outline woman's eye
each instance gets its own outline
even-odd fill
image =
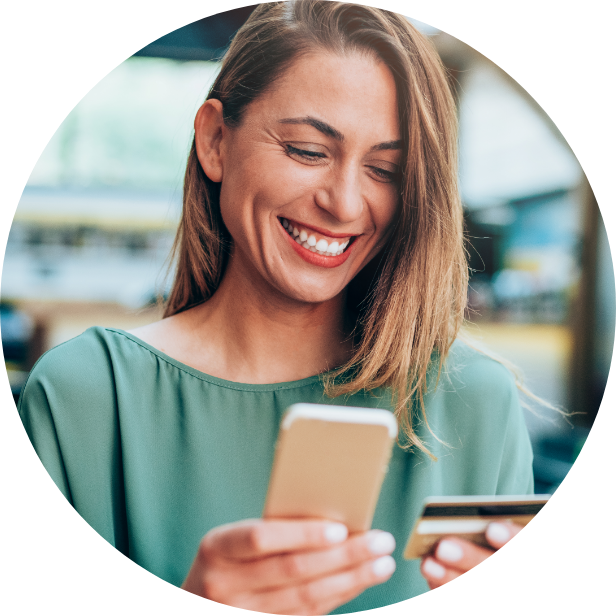
[[[299,148],[289,144],[285,144],[286,153],[293,158],[302,160],[301,162],[313,163],[317,163],[321,162],[326,157],[326,153]]]
[[[400,174],[399,170],[390,170],[379,167],[373,166],[367,166],[373,176],[377,181],[389,183],[395,183],[399,182],[400,178]]]

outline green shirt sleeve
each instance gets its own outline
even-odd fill
[[[37,454],[57,486],[80,514],[108,541],[123,552],[126,548],[124,493],[115,385],[109,357],[94,332],[88,336],[80,336],[53,349],[41,357],[30,374],[20,398],[18,410],[24,426]]]
[[[465,488],[460,494],[484,494],[517,495],[532,494],[534,490],[532,467],[533,453],[515,379],[509,369],[499,362],[461,342],[455,342],[447,361],[447,371],[443,376],[431,409],[438,418],[440,429],[450,447],[438,448],[446,461],[449,457],[459,462],[448,467],[449,474],[456,479],[456,484]]]

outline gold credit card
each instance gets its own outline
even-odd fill
[[[407,543],[404,553],[406,559],[421,558],[431,552],[438,541],[444,537],[453,535],[486,547],[490,547],[484,535],[489,523],[509,521],[524,526],[537,514],[549,499],[551,495],[524,495],[522,496],[466,496],[429,498],[425,501],[423,511],[417,520]]]

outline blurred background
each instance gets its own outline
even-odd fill
[[[16,402],[29,370],[42,353],[94,325],[129,329],[161,318],[156,298],[168,292],[167,259],[180,213],[183,171],[192,137],[192,121],[209,88],[231,36],[244,22],[254,7],[246,7],[194,22],[150,44],[111,72],[69,114],[42,154],[23,193],[10,231],[1,284],[0,327],[8,377]],[[584,443],[602,399],[612,357],[615,317],[614,275],[608,241],[596,201],[583,172],[562,135],[532,98],[514,81],[482,55],[455,38],[422,23],[414,22],[433,42],[450,74],[457,94],[460,126],[460,180],[465,209],[471,277],[466,335],[519,366],[528,387],[540,397],[573,414],[567,419],[535,404],[526,416],[535,454],[536,493],[553,492],[563,479]]]

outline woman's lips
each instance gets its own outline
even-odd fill
[[[296,253],[307,262],[322,267],[337,267],[346,261],[352,248],[355,236],[339,236],[335,239],[330,236],[326,237],[310,228],[284,218],[279,219],[281,227]]]
[[[283,226],[285,221],[293,227],[297,227],[299,229],[305,229],[309,233],[313,233],[316,235],[323,237],[328,240],[334,239],[343,240],[354,237],[352,234],[336,233],[316,227],[317,226],[307,225],[284,217],[278,218]]]
[[[344,252],[350,241],[353,236],[336,234],[332,235],[287,219],[281,217],[280,222],[290,236],[294,238],[294,240],[305,248],[324,256],[335,256]]]

